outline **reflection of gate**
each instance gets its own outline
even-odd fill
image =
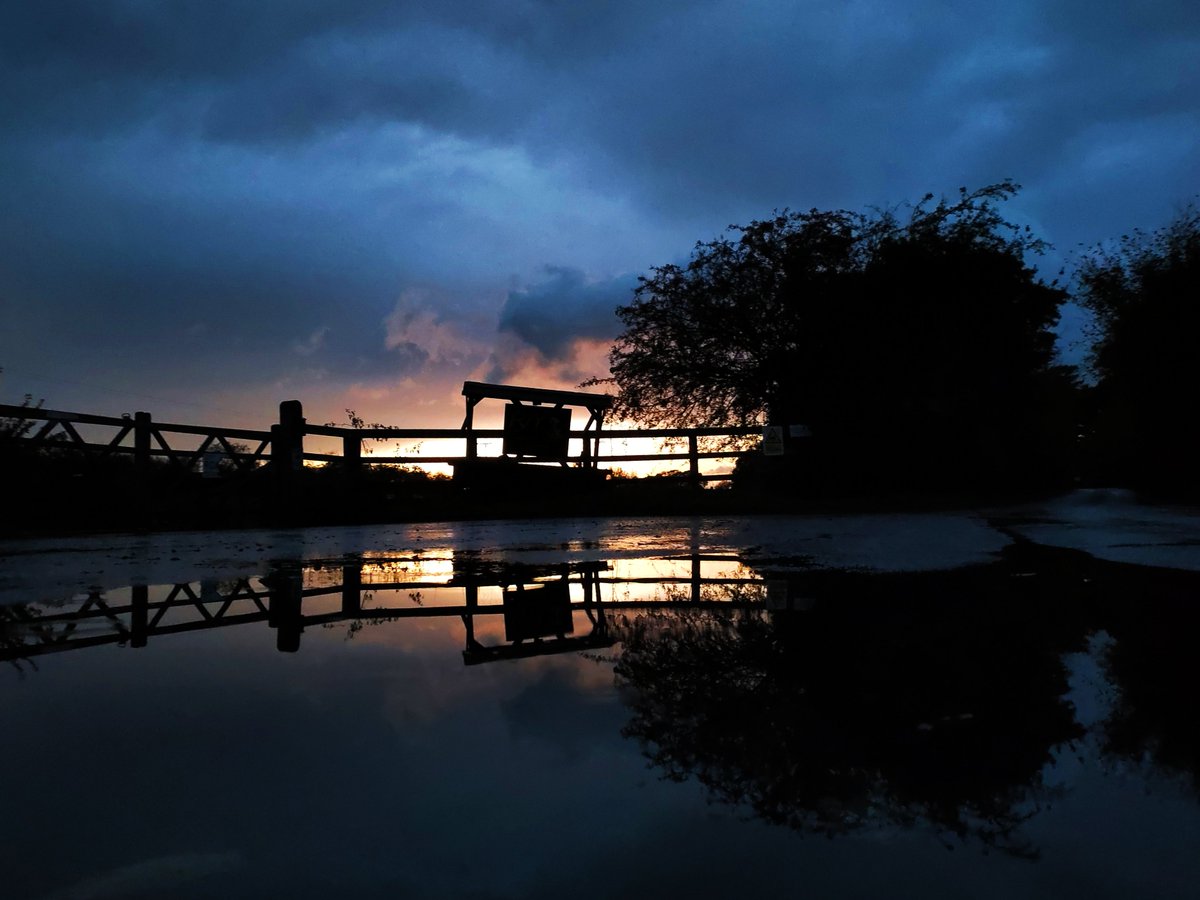
[[[569,592],[569,586],[565,580],[530,585],[518,584],[512,588],[505,588],[503,596],[505,632],[505,640],[514,643],[551,637],[562,638],[573,631]]]
[[[463,661],[468,665],[494,661],[610,647],[614,642],[609,633],[604,612],[600,605],[599,574],[608,568],[605,562],[582,562],[558,566],[557,577],[547,578],[536,569],[514,570],[500,579],[503,601],[502,606],[506,644],[487,646],[476,639],[473,616],[480,611],[477,587],[468,583],[466,597],[468,613],[462,617],[467,634]],[[591,624],[590,633],[574,636],[574,613],[582,610]],[[570,591],[571,584],[580,584],[582,591],[582,604],[572,604]],[[572,579],[572,573],[579,575],[577,580]]]

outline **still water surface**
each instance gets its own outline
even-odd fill
[[[1200,566],[1165,568],[1154,554],[1196,551],[1194,518],[1165,521],[1124,506],[1098,526],[1093,511],[1048,515],[569,521],[184,535],[63,542],[9,542],[1,547],[0,765],[6,773],[0,851],[5,897],[730,897],[1196,897],[1200,891],[1200,730],[1194,701]],[[1131,528],[1149,549],[1141,564],[1125,558]]]

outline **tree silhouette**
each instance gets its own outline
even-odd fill
[[[1027,258],[1044,250],[1043,242],[1002,218],[996,207],[1018,191],[1009,181],[933,203],[929,194],[902,218],[897,211],[784,213],[743,227],[731,226],[732,235],[697,245],[687,266],[663,265],[642,279],[632,303],[617,310],[625,327],[609,355],[621,413],[653,426],[807,424],[821,453],[822,478],[838,471],[881,474],[881,481],[991,479],[998,466],[1022,475],[1045,467],[1033,451],[1051,446],[1048,411],[1055,397],[1071,390],[1068,372],[1053,367],[1054,326],[1065,292],[1038,279]]]
[[[1195,348],[1196,335],[1200,332],[1200,209],[1192,204],[1165,227],[1148,234],[1138,231],[1123,237],[1114,247],[1094,249],[1082,262],[1077,273],[1079,300],[1095,314],[1100,328],[1091,363],[1099,379],[1097,438],[1111,456],[1109,474],[1123,480],[1196,493],[1200,487],[1195,475],[1195,458],[1200,445],[1200,422],[1194,412],[1200,401],[1200,371]]]

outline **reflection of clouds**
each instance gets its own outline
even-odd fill
[[[461,708],[493,702],[495,686],[490,678],[462,665],[461,654],[464,644],[464,625],[457,616],[395,620],[364,620],[363,627],[344,643],[353,652],[378,662],[373,677],[378,684],[381,717],[398,736],[406,736],[418,724],[424,725],[456,715]]]
[[[365,627],[352,641],[372,646],[372,651],[395,651],[394,663],[388,668],[382,696],[382,715],[401,736],[418,723],[428,723],[461,715],[462,708],[491,709],[522,694],[531,684],[562,678],[570,684],[570,693],[583,697],[599,697],[611,691],[612,669],[600,663],[581,666],[579,653],[504,661],[469,667],[460,663],[466,628],[456,617],[408,620]],[[475,639],[486,645],[505,644],[503,615],[482,615],[475,618]],[[585,633],[592,626],[581,613],[574,618],[576,633]]]
[[[397,619],[382,618],[354,620],[362,625],[345,638],[354,647],[372,648],[372,652],[391,651],[399,658],[409,656],[420,657],[457,656],[463,645],[463,625],[457,617],[407,618]],[[330,630],[349,632],[350,623],[340,622]],[[396,606],[410,608],[415,606],[406,596]],[[364,609],[379,608],[380,602],[364,602]]]
[[[501,710],[512,735],[519,740],[532,741],[554,748],[564,759],[573,760],[585,755],[591,748],[609,743],[619,733],[626,717],[624,708],[611,692],[612,671],[609,667],[597,665],[592,668],[604,676],[604,689],[599,690],[585,678],[578,677],[589,671],[571,660],[544,667],[542,676],[528,683],[516,694],[501,704]]]
[[[230,872],[243,867],[244,863],[240,853],[234,852],[217,853],[187,853],[153,858],[95,875],[47,895],[46,900],[102,900],[133,895],[144,896],[169,896],[171,891],[207,875]]]
[[[1089,636],[1086,650],[1064,655],[1064,664],[1068,673],[1069,692],[1066,696],[1075,711],[1075,716],[1079,724],[1090,731],[1112,714],[1116,699],[1104,669],[1104,663],[1114,644],[1112,637],[1105,630]]]

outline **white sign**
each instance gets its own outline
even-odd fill
[[[216,448],[208,448],[201,457],[201,469],[202,477],[207,478],[215,478],[220,476],[219,467],[224,455],[222,451]]]
[[[768,426],[763,429],[762,444],[763,453],[767,456],[779,456],[784,455],[784,451],[783,426]]]

